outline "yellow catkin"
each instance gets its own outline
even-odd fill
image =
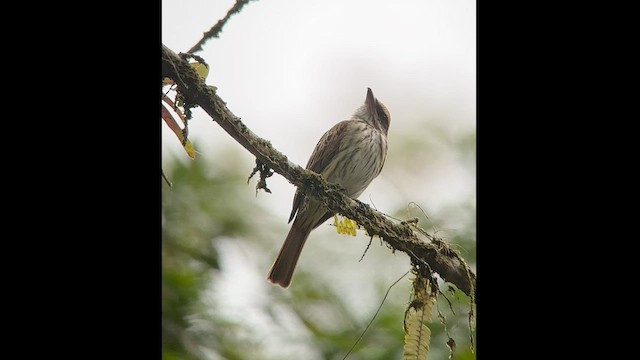
[[[413,292],[412,296],[413,300],[405,313],[405,332],[403,360],[426,360],[429,348],[431,330],[423,323],[432,321],[432,307],[435,302],[436,298],[430,291],[431,287],[428,278],[418,277],[413,280]]]

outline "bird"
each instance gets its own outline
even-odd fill
[[[341,121],[328,130],[319,140],[306,165],[306,169],[321,175],[326,181],[339,185],[343,190],[344,194],[353,199],[357,199],[382,170],[387,154],[387,135],[390,123],[390,114],[386,106],[374,96],[372,89],[368,88],[364,104],[357,108],[349,120]],[[295,194],[292,209],[288,223],[295,219],[282,246],[268,273],[268,281],[285,289],[290,286],[297,263],[306,241],[312,231],[334,215],[316,199],[307,197],[298,189]]]

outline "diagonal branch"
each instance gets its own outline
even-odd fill
[[[203,34],[203,36],[187,53],[193,53],[202,50],[202,45],[207,41],[212,38],[217,38],[220,32],[224,26],[231,16],[241,11],[244,5],[248,4],[251,0],[236,0],[236,2],[232,8],[228,11],[224,18],[218,21],[213,27]]]
[[[428,263],[432,270],[439,274],[441,278],[455,285],[466,294],[475,297],[476,277],[462,258],[444,242],[427,233],[412,223],[393,221],[360,201],[352,199],[342,193],[337,185],[328,183],[318,174],[304,169],[288,160],[286,156],[274,148],[268,141],[257,136],[235,115],[227,108],[225,103],[211,88],[206,86],[191,66],[163,44],[162,49],[162,78],[167,77],[173,79],[187,102],[198,105],[219,125],[241,145],[256,157],[261,162],[281,175],[298,188],[306,195],[321,200],[330,211],[339,213],[357,222],[371,235],[377,235],[395,250],[404,252],[418,261]]]

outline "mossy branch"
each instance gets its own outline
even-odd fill
[[[284,177],[306,195],[321,200],[329,210],[343,215],[355,221],[367,231],[369,235],[377,235],[395,250],[401,251],[418,261],[426,263],[446,281],[455,285],[475,301],[476,276],[457,252],[449,247],[446,243],[425,232],[414,223],[395,221],[357,200],[352,199],[342,193],[338,185],[328,183],[319,175],[289,161],[286,156],[274,148],[269,141],[261,138],[251,131],[243,122],[226,107],[226,103],[209,87],[198,76],[195,70],[183,59],[163,44],[162,49],[162,78],[167,77],[173,79],[187,103],[198,105],[235,140],[252,154],[265,166]]]

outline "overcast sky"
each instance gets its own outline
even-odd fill
[[[209,40],[198,53],[212,66],[207,82],[218,87],[218,93],[232,111],[260,136],[267,139],[294,162],[304,166],[317,141],[324,132],[340,120],[347,119],[364,101],[367,87],[371,87],[376,97],[386,104],[391,114],[388,161],[394,162],[394,134],[410,132],[419,137],[424,129],[416,121],[441,125],[453,137],[475,129],[476,93],[476,5],[474,0],[427,0],[397,1],[356,0],[344,1],[328,0],[318,1],[261,0],[250,3],[229,21],[218,39]],[[162,42],[176,52],[189,50],[216,21],[224,16],[235,1],[195,0],[162,0]],[[440,206],[475,193],[475,176],[449,161],[446,154],[442,154],[440,176],[432,174],[419,180],[425,182],[424,207],[436,210]],[[200,145],[197,149],[206,154],[225,146],[240,147],[202,112],[197,110],[189,133]],[[265,196],[284,217],[288,216],[293,188],[283,177],[273,176],[270,183],[275,196]],[[383,170],[379,181],[374,181],[362,199],[382,187],[403,188],[402,179],[392,178]],[[181,155],[176,138],[164,127],[163,152]],[[434,165],[417,163],[418,168]]]

